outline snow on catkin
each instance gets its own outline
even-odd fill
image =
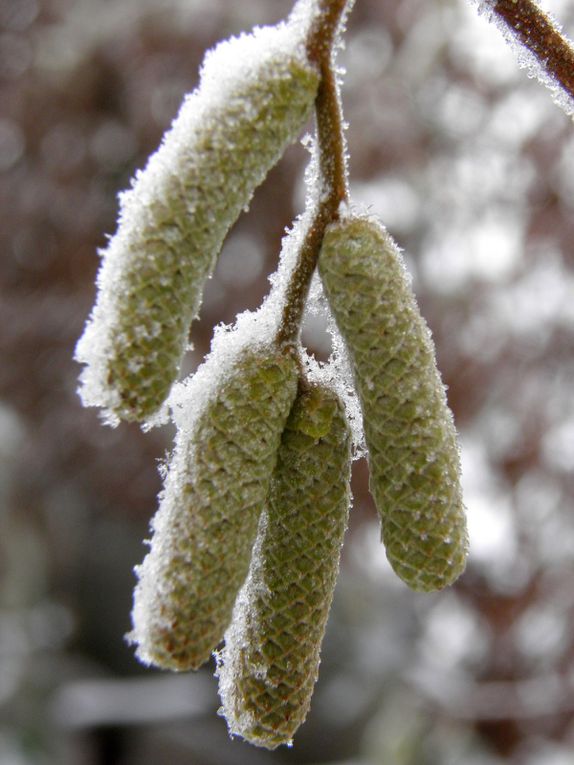
[[[109,421],[147,419],[159,410],[176,377],[187,342],[189,325],[198,313],[205,281],[212,272],[226,233],[250,201],[253,193],[289,143],[294,140],[309,115],[317,89],[318,74],[307,61],[304,46],[304,25],[299,17],[296,23],[264,28],[223,43],[207,55],[198,89],[185,100],[175,121],[143,171],[136,175],[131,189],[122,194],[118,230],[105,249],[99,276],[97,301],[76,351],[76,359],[87,366],[81,376],[81,395],[85,405],[102,406]]]
[[[192,430],[180,430],[157,515],[152,524],[151,550],[138,570],[139,581],[134,594],[133,631],[129,637],[137,646],[137,655],[145,663],[172,670],[195,669],[205,662],[220,641],[229,623],[235,598],[247,575],[260,514],[265,503],[281,437],[297,389],[297,363],[293,357],[270,345],[244,349],[217,382],[208,399],[201,401],[201,411],[194,419]]]
[[[231,625],[225,636],[225,645],[218,657],[222,710],[232,735],[240,735],[251,743],[273,749],[281,744],[288,744],[307,715],[319,665],[319,655],[339,566],[339,556],[347,521],[350,492],[351,438],[342,403],[336,393],[324,385],[313,384],[297,396],[282,438],[266,511],[262,515],[249,576],[238,598]]]
[[[383,227],[368,218],[350,217],[327,228],[319,260],[319,268],[328,301],[349,352],[363,413],[365,437],[369,457],[370,485],[382,523],[382,534],[389,560],[397,574],[415,590],[430,591],[450,585],[464,570],[467,552],[467,531],[461,492],[459,455],[455,427],[436,364],[433,342],[427,325],[421,316],[398,248]]]

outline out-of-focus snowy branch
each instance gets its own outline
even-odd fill
[[[570,115],[574,115],[574,44],[563,35],[556,22],[544,12],[534,0],[475,0],[481,11],[486,13],[499,27],[508,41],[516,47],[520,63],[528,68],[553,92],[556,102]]]

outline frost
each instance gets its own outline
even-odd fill
[[[496,0],[472,0],[478,8],[478,12],[496,26],[512,49],[520,67],[526,69],[530,78],[536,78],[549,89],[555,103],[569,116],[574,116],[574,99],[559,84],[555,78],[550,75],[539,60],[520,40],[516,32],[507,25],[495,12]],[[562,33],[560,24],[549,14],[544,14],[558,31]],[[567,41],[571,47],[572,43]]]

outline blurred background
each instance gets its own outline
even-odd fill
[[[348,129],[352,196],[382,219],[403,248],[423,313],[433,330],[440,364],[460,433],[471,548],[467,572],[455,586],[435,596],[411,593],[390,571],[381,545],[364,460],[354,464],[354,505],[311,714],[290,748],[270,753],[228,738],[211,666],[191,675],[170,675],[140,667],[123,637],[129,628],[134,565],[142,560],[160,481],[156,463],[169,450],[173,434],[168,427],[144,434],[135,426],[103,427],[95,411],[80,408],[73,350],[94,299],[98,249],[115,229],[118,193],[156,147],[186,92],[194,88],[203,51],[223,37],[284,17],[291,3],[283,0],[0,0],[0,173],[2,257],[0,263],[0,755],[2,765],[262,765],[274,763],[329,763],[341,765],[569,765],[574,763],[574,127],[541,85],[525,76],[497,30],[466,0],[357,0],[340,63],[347,69],[343,98]],[[302,209],[305,149],[291,147],[231,233],[206,294],[186,372],[208,351],[213,326],[261,303],[285,228]],[[307,323],[304,342],[322,360],[330,350],[322,319],[314,315]],[[574,1],[548,0],[545,4],[574,38]]]

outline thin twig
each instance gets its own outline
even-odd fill
[[[492,0],[490,5],[495,15],[504,23],[512,37],[529,50],[536,59],[542,69],[567,95],[574,104],[574,49],[571,42],[562,34],[553,22],[540,8],[534,0]]]
[[[318,13],[307,40],[307,52],[310,60],[320,68],[321,79],[315,105],[316,128],[319,168],[319,199],[315,213],[305,234],[294,270],[291,274],[277,340],[281,344],[292,344],[298,339],[306,300],[326,226],[337,218],[339,205],[348,198],[347,178],[342,114],[337,80],[333,65],[333,48],[337,41],[338,29],[346,9],[350,4],[349,0],[320,0]]]

